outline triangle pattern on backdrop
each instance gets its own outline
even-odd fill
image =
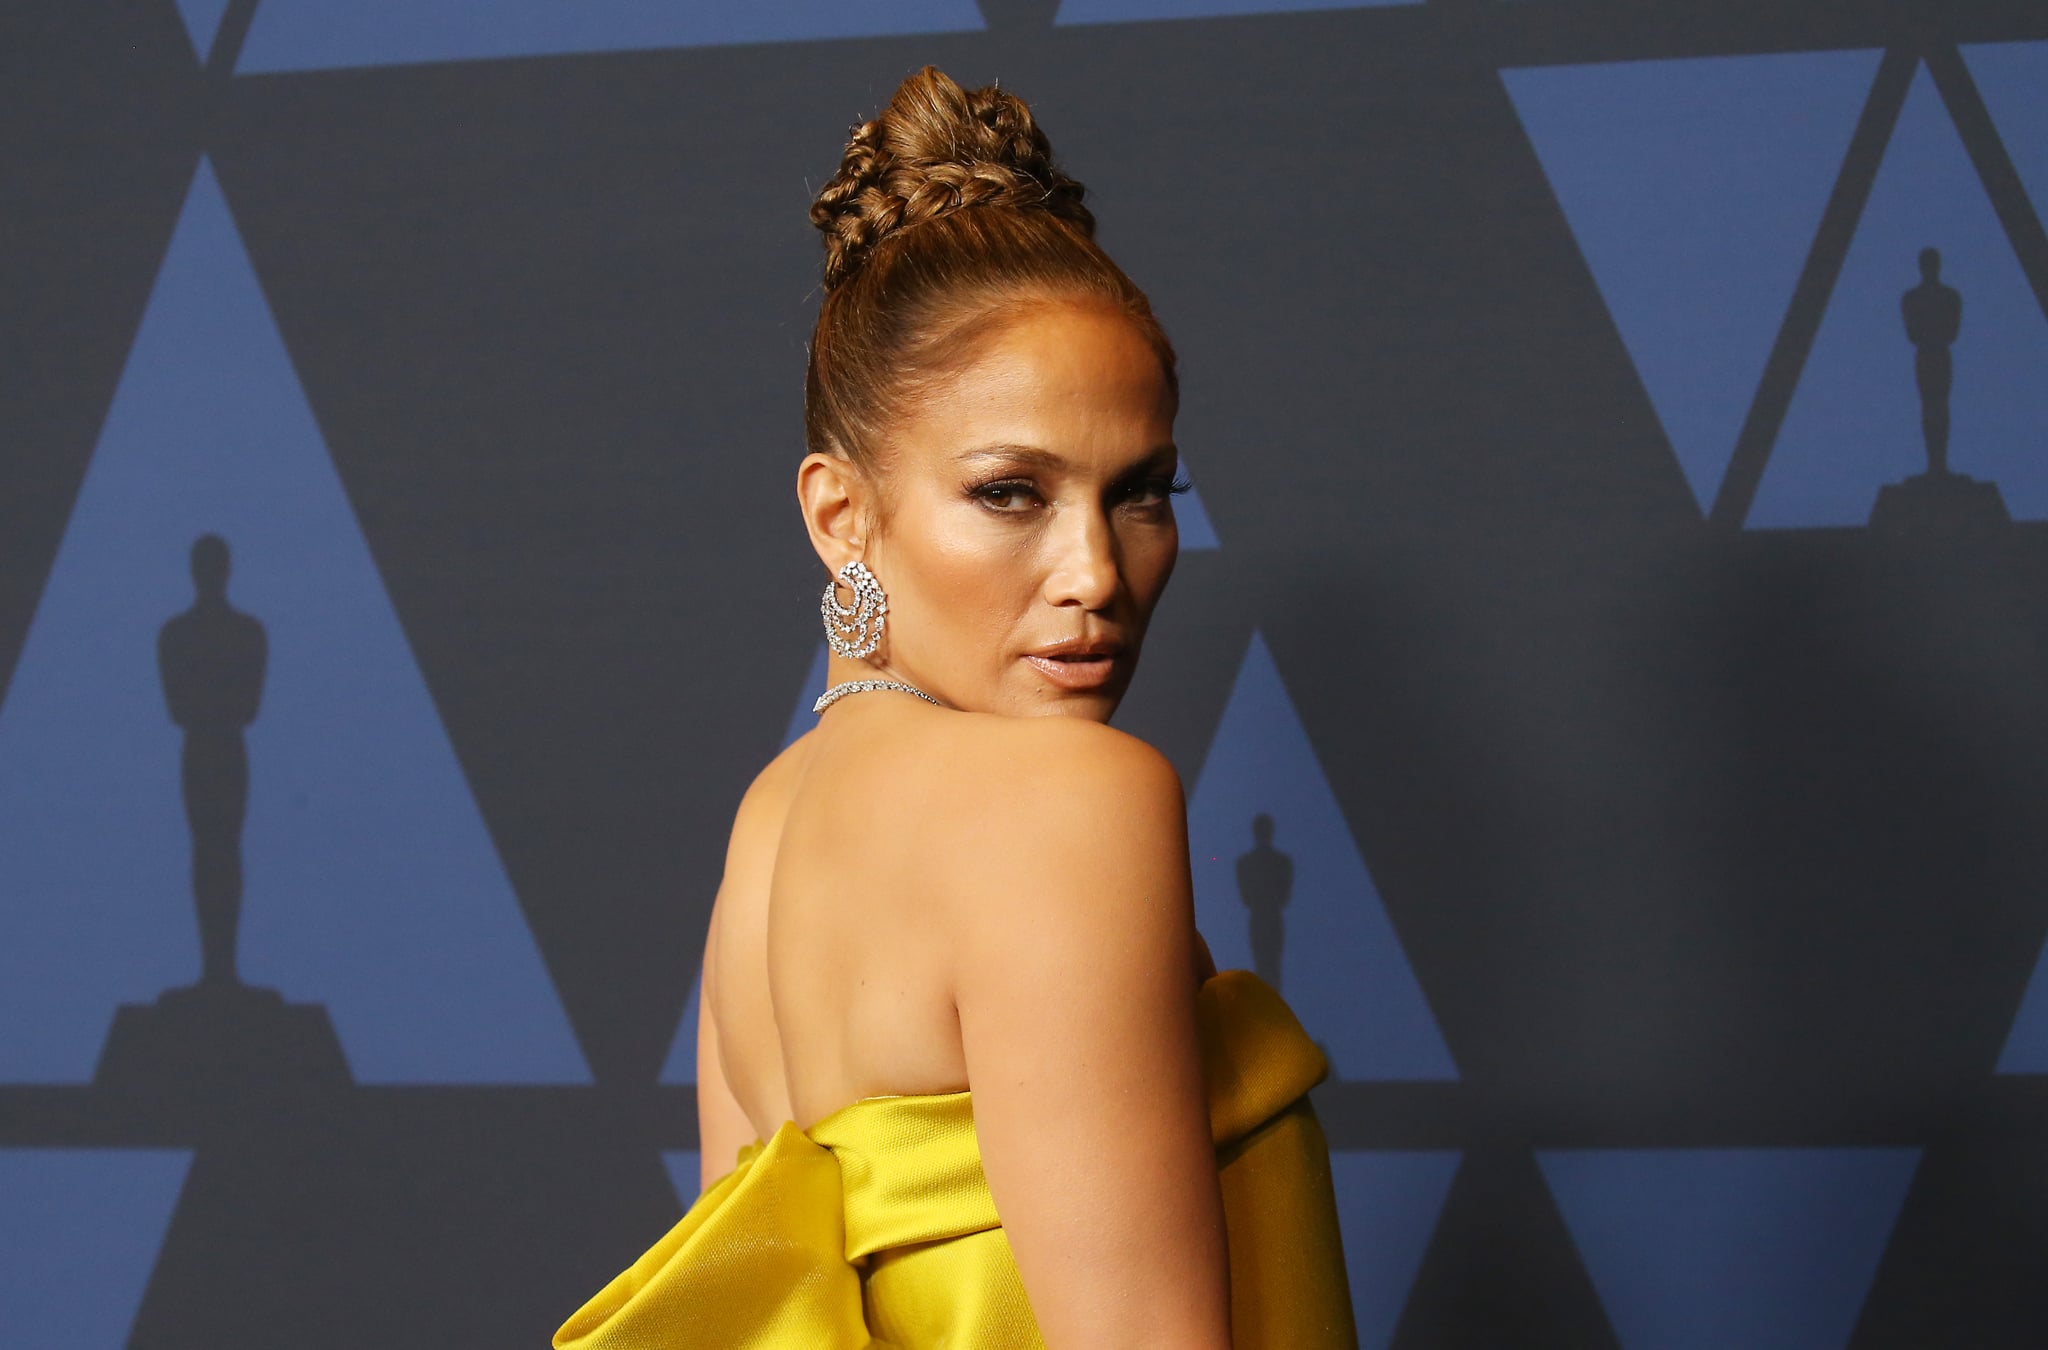
[[[827,686],[828,650],[826,643],[821,640],[818,644],[804,684],[794,705],[780,746],[784,750],[817,725],[819,715],[812,711],[816,701],[824,693]]]
[[[248,768],[240,974],[291,999],[325,1003],[358,1083],[582,1083],[590,1075],[271,316],[211,167],[201,160],[0,710],[0,854],[9,858],[10,886],[0,912],[0,1081],[78,1082],[89,1079],[116,1003],[147,1000],[197,977],[199,960],[180,767],[184,735],[169,719],[156,649],[160,625],[195,604],[188,559],[196,537],[216,533],[229,544],[228,604],[260,622],[269,640],[257,714],[244,733]]]
[[[676,1150],[662,1152],[662,1160],[678,1198],[687,1211],[701,1192],[700,1181],[700,1152],[695,1150]]]
[[[1196,920],[1219,968],[1253,968],[1277,986],[1331,1060],[1333,1077],[1350,1080],[1444,1080],[1457,1078],[1455,1065],[1265,642],[1255,630],[1199,775],[1188,809]]]
[[[2048,40],[1964,46],[1963,53],[1974,80],[2038,217],[2048,216]]]
[[[2003,1074],[2048,1074],[2048,947],[2044,947],[2021,1001],[1996,1067],[1997,1072]]]
[[[691,982],[681,1019],[659,1077],[659,1082],[666,1085],[695,1085],[696,1051],[700,1020],[699,1010],[701,994],[702,971],[701,960]]]
[[[227,6],[228,0],[177,0],[177,5],[198,61],[203,66],[208,60],[219,25]]]
[[[1876,52],[1837,51],[1610,63],[1503,70],[1502,80],[1702,512],[1714,502],[1879,63]]]
[[[1180,19],[1366,8],[1421,3],[1425,0],[1062,0],[1055,22],[1068,25],[1170,19]]]
[[[684,1010],[659,1076],[659,1083],[670,1085],[695,1084],[696,1048],[699,1020],[701,963],[693,977]],[[780,748],[785,749],[817,724],[817,716],[811,708],[826,687],[828,649],[821,639],[815,651],[802,688],[795,702]]]
[[[1431,1240],[1460,1159],[1458,1151],[1332,1150],[1330,1156],[1359,1350],[1383,1350],[1391,1343]]]
[[[1221,545],[1197,487],[1192,487],[1174,500],[1174,510],[1179,536],[1179,547],[1181,552],[1217,550]],[[1183,459],[1181,472],[1191,478]]]
[[[240,74],[335,68],[968,31],[982,31],[985,22],[974,0],[749,0],[741,3],[676,3],[672,0],[513,0],[485,5],[469,0],[265,0],[258,10],[237,66]]]
[[[1941,282],[1959,291],[1964,310],[1954,346],[1949,465],[1957,472],[1996,482],[2014,519],[2048,517],[2048,324],[1929,72],[1916,73],[1746,523],[1751,529],[1865,525],[1880,487],[1928,469],[1913,353],[1901,317],[1901,296],[1922,281],[1917,260],[1924,247],[1939,249]]]
[[[1623,1350],[1840,1350],[1848,1344],[1917,1165],[1919,1149],[1789,1148],[1785,1149],[1569,1150],[1541,1152],[1537,1158]]]
[[[189,1168],[189,1150],[74,1148],[0,1149],[0,1279],[0,1303],[9,1345],[61,1346],[76,1350],[119,1350],[126,1345]]]

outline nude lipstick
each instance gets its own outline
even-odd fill
[[[1049,645],[1024,655],[1023,659],[1053,684],[1063,689],[1078,691],[1097,689],[1108,683],[1115,673],[1122,644],[1110,639],[1084,640]]]

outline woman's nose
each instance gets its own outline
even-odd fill
[[[1091,610],[1105,609],[1114,597],[1120,583],[1115,534],[1105,514],[1099,510],[1068,512],[1056,527],[1053,564],[1046,578],[1046,599],[1054,605],[1074,605]]]

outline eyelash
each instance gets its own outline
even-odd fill
[[[970,495],[1000,514],[1013,514],[991,505],[992,500],[1005,495],[1023,493],[1037,494],[1036,486],[1027,480],[1007,479],[980,484],[970,489]],[[1131,488],[1156,491],[1166,498],[1181,495],[1193,489],[1192,480],[1177,472],[1171,479],[1162,479],[1156,476],[1141,479],[1131,484]]]

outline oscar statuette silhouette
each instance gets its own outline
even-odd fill
[[[259,715],[269,644],[261,621],[232,607],[226,596],[231,560],[227,541],[209,533],[194,541],[190,557],[195,603],[163,624],[157,642],[158,671],[170,719],[183,730],[181,788],[191,842],[190,882],[203,958],[197,983],[165,991],[154,1004],[121,1006],[101,1056],[95,1081],[128,1085],[224,1078],[310,1076],[326,1082],[348,1082],[348,1068],[324,1007],[286,1002],[278,991],[244,984],[237,969],[237,951],[243,896],[242,836],[251,779],[244,731]]]
[[[1293,859],[1272,845],[1273,819],[1262,811],[1251,819],[1255,846],[1237,859],[1236,872],[1240,897],[1248,912],[1249,934],[1255,973],[1277,991],[1283,991],[1284,910],[1290,900],[1293,884]]]
[[[1275,823],[1271,815],[1261,811],[1252,817],[1253,848],[1238,856],[1235,871],[1240,898],[1247,911],[1248,932],[1254,972],[1277,992],[1284,993],[1285,911],[1293,895],[1295,873],[1293,857],[1273,845]],[[1319,1038],[1316,1045],[1329,1058],[1328,1046]]]
[[[1920,282],[1901,296],[1901,313],[1908,340],[1914,348],[1915,382],[1921,408],[1921,432],[1928,463],[1927,471],[1881,488],[1868,523],[1879,530],[1922,535],[1966,535],[2008,523],[2011,518],[1995,483],[1955,472],[1949,467],[1950,399],[1954,378],[1952,349],[1961,332],[1964,303],[1959,291],[1941,281],[1941,254],[1929,246],[1919,253]]]

